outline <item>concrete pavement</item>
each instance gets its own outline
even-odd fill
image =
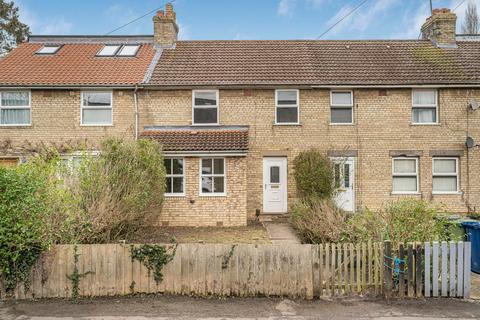
[[[361,319],[396,320],[405,319],[409,320],[430,319],[480,319],[480,303],[449,299],[409,300],[394,300],[389,302],[382,300],[359,300],[354,298],[328,301],[327,300],[297,301],[278,298],[231,298],[227,299],[211,298],[195,298],[180,296],[158,296],[87,299],[76,303],[63,300],[45,300],[34,302],[29,301],[0,303],[0,319],[5,320],[120,320],[210,319],[208,320],[231,319],[293,319],[297,320],[306,319]]]

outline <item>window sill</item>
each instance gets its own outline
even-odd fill
[[[16,128],[26,128],[33,127],[33,125],[31,124],[0,124],[0,128],[11,128],[9,129]]]
[[[80,124],[81,127],[112,127],[115,125],[111,124]]]
[[[456,191],[454,192],[432,192],[432,195],[435,196],[452,195],[456,196],[464,194],[461,192]]]
[[[204,194],[200,193],[199,196],[203,198],[214,197],[227,197],[227,194],[226,193],[218,194]]]
[[[280,126],[278,127],[285,126],[291,126],[295,127],[296,126],[301,127],[302,125],[302,123],[274,123],[273,126]]]
[[[420,192],[392,192],[389,194],[393,196],[410,195],[422,195],[422,193]]]
[[[442,124],[440,123],[410,123],[410,126],[439,126]]]
[[[330,126],[353,126],[356,124],[354,123],[329,123]]]

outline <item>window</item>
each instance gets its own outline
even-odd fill
[[[437,123],[437,91],[431,89],[412,90],[412,123],[417,124],[433,124]]]
[[[201,162],[201,195],[225,195],[226,184],[225,173],[225,158],[204,158],[200,160]]]
[[[433,158],[433,193],[457,193],[459,189],[458,184],[458,158]]]
[[[59,50],[61,46],[59,45],[49,45],[43,47],[36,52],[36,54],[45,55],[49,55],[54,54]]]
[[[30,92],[24,91],[5,91],[0,93],[0,125],[9,126],[22,126],[31,124]]]
[[[401,158],[393,158],[393,187],[392,189],[393,193],[404,194],[412,193],[416,193],[419,191],[418,184],[418,158],[410,158],[405,157]]]
[[[91,91],[89,92],[82,92],[81,113],[81,125],[92,125],[101,126],[112,125],[112,91]]]
[[[299,124],[299,90],[276,90],[276,124]]]
[[[270,169],[270,183],[272,184],[276,184],[280,183],[280,167],[278,166],[271,166]]]
[[[335,188],[340,189],[346,189],[350,188],[350,163],[340,163],[336,162],[333,167],[334,177],[334,184]]]
[[[136,56],[137,53],[140,46],[138,45],[124,45],[117,54],[117,56]]]
[[[217,90],[193,90],[193,125],[201,125],[218,124],[218,95],[219,95]]]
[[[97,54],[97,56],[115,56],[120,47],[120,45],[105,45]]]
[[[164,163],[166,171],[166,192],[165,190],[166,195],[184,195],[184,158],[165,158]]]
[[[353,124],[353,91],[331,91],[331,124]]]

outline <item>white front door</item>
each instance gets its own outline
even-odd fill
[[[354,191],[354,157],[350,157],[346,158],[331,158],[334,165],[334,173],[335,185],[337,189],[335,194],[334,199],[338,207],[346,211],[354,212],[355,208]]]
[[[263,160],[263,178],[264,182],[263,209],[264,213],[287,213],[287,158],[283,157],[265,157]]]

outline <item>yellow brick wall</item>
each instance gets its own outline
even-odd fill
[[[246,209],[247,201],[246,159],[243,157],[229,157],[225,158],[227,186],[225,196],[206,196],[200,195],[200,181],[199,174],[200,158],[196,157],[186,157],[184,166],[185,196],[166,196],[165,201],[160,216],[160,224],[172,226],[237,226],[246,225],[247,221],[247,213]]]
[[[389,89],[386,96],[381,96],[376,89],[354,89],[355,125],[330,125],[330,91],[325,89],[300,90],[300,125],[286,126],[275,125],[275,111],[274,90],[252,90],[247,93],[243,90],[220,90],[219,121],[221,125],[249,125],[250,152],[247,159],[248,215],[252,219],[257,208],[262,210],[263,182],[262,159],[264,155],[278,154],[287,156],[289,177],[288,182],[289,205],[293,202],[295,195],[295,182],[293,176],[293,160],[300,151],[313,147],[323,150],[355,150],[359,153],[356,162],[355,192],[356,207],[378,208],[388,201],[396,199],[399,195],[392,195],[392,158],[389,152],[399,150],[411,150],[420,152],[419,165],[420,193],[417,197],[446,205],[451,210],[457,212],[467,212],[467,199],[472,209],[480,210],[480,152],[478,148],[469,152],[470,184],[467,186],[467,153],[464,147],[467,134],[467,103],[472,98],[480,99],[480,90],[454,89],[439,89],[439,125],[411,125],[411,89]],[[191,90],[141,92],[140,100],[140,127],[151,125],[191,125]],[[460,188],[463,194],[445,195],[432,195],[432,158],[429,152],[438,150],[465,150],[460,160]],[[480,141],[480,111],[469,113],[468,127],[469,135]]]
[[[134,112],[133,91],[113,91],[113,126],[96,127],[90,126],[80,126],[80,90],[31,90],[31,126],[7,127],[0,126],[0,154],[25,154],[25,147],[30,149],[42,144],[54,143],[58,145],[78,145],[86,140],[88,146],[94,147],[101,140],[109,136],[116,136],[132,138],[134,134]]]

